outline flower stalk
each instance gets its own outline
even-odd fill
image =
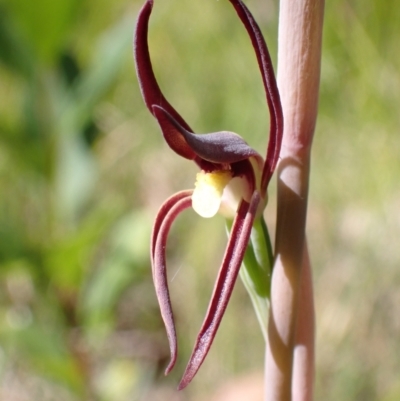
[[[266,401],[312,400],[314,368],[314,312],[310,266],[307,249],[305,232],[310,166],[310,154],[317,113],[319,86],[324,0],[280,0],[278,67],[278,85],[281,97],[285,123],[283,140],[278,168],[278,203],[275,248],[275,259],[271,287],[271,305],[268,330],[268,340],[266,354]]]
[[[312,400],[314,361],[314,313],[311,272],[305,236],[305,231],[311,147],[317,112],[324,0],[280,0],[278,79],[284,114],[271,61],[262,33],[250,12],[241,0],[229,0],[248,34],[258,62],[270,115],[270,134],[265,159],[237,134],[225,131],[202,134],[196,134],[163,95],[153,71],[147,42],[148,24],[154,0],[146,0],[138,18],[135,34],[134,49],[137,74],[145,104],[158,123],[166,143],[178,155],[193,162],[200,168],[194,189],[182,191],[170,197],[161,207],[156,217],[151,242],[152,271],[156,292],[170,345],[171,359],[166,369],[166,375],[173,368],[177,357],[177,345],[174,321],[168,287],[165,250],[171,225],[180,213],[190,207],[202,217],[209,218],[220,212],[226,217],[229,239],[206,315],[199,333],[191,356],[178,388],[183,389],[192,380],[208,353],[224,313],[242,264],[241,276],[250,295],[267,342],[266,359],[266,401]],[[268,233],[262,214],[268,200],[267,188],[278,161],[278,203],[274,269],[271,269],[273,257]]]

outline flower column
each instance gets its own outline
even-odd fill
[[[278,169],[278,204],[275,249],[276,257],[272,279],[271,294],[271,310],[268,331],[268,342],[266,360],[266,400],[312,400],[314,358],[314,313],[311,276],[305,237],[305,230],[311,146],[317,112],[321,53],[321,46],[324,0],[280,0],[278,68],[278,85],[280,92],[284,116],[284,134]]]

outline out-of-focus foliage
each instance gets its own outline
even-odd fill
[[[204,315],[225,242],[223,219],[201,220],[188,211],[176,222],[168,246],[172,298],[180,337],[180,358],[175,372],[166,379],[162,373],[168,357],[167,344],[152,285],[148,246],[152,220],[162,201],[177,190],[193,186],[195,167],[174,155],[163,143],[159,130],[143,104],[135,76],[131,53],[132,30],[141,1],[67,0],[1,0],[0,11],[0,399],[13,400],[198,400],[209,395],[228,378],[263,368],[263,340],[245,290],[239,282],[209,357],[191,386],[180,395],[174,391]],[[317,373],[316,400],[399,400],[400,342],[400,253],[397,242],[400,237],[400,191],[397,177],[400,166],[400,55],[398,49],[400,10],[395,1],[338,1],[326,3],[319,119],[314,143],[308,231],[314,270],[317,317]],[[268,119],[260,77],[248,39],[228,1],[157,0],[151,22],[150,43],[155,70],[165,94],[198,132],[226,129],[238,132],[262,153],[267,141]],[[265,33],[275,61],[278,2],[249,0],[249,5]],[[267,218],[273,227],[273,189]]]

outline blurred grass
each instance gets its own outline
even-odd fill
[[[176,313],[181,354],[175,372],[165,379],[162,373],[169,353],[153,290],[148,255],[148,243],[152,220],[158,207],[172,192],[192,186],[196,167],[174,156],[163,143],[158,128],[143,104],[136,80],[130,48],[133,25],[142,1],[38,1],[34,3],[12,0],[1,0],[0,7],[0,399],[15,400],[195,400],[206,397],[229,378],[263,368],[263,340],[245,290],[239,282],[211,352],[192,385],[180,395],[173,391],[183,370],[206,309],[226,239],[222,219],[199,220],[190,211],[181,216],[174,227],[168,246],[172,299]],[[400,10],[394,1],[339,1],[326,3],[319,116],[314,144],[308,227],[309,244],[314,267],[317,320],[317,374],[316,399],[371,400],[393,401],[400,398],[399,372],[400,322],[399,314],[400,254],[397,244],[400,232],[400,193],[397,177],[400,165],[399,107],[400,101],[400,58],[397,48]],[[226,129],[240,133],[261,152],[265,148],[268,119],[260,78],[249,42],[228,1],[156,1],[150,29],[150,47],[156,72],[165,94],[198,132]],[[278,2],[249,0],[248,4],[264,30],[275,62]],[[273,189],[267,219],[274,225]]]

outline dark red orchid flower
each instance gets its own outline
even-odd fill
[[[267,187],[277,163],[281,146],[283,127],[283,118],[280,100],[272,64],[265,41],[259,28],[250,12],[241,0],[229,0],[248,32],[259,64],[270,114],[270,137],[265,160],[238,135],[227,131],[223,131],[206,134],[195,134],[178,112],[172,107],[161,92],[152,69],[147,40],[149,20],[153,5],[153,0],[147,0],[139,14],[134,39],[134,51],[137,74],[143,98],[147,107],[159,124],[164,137],[169,147],[179,155],[196,163],[200,169],[194,189],[180,192],[169,198],[161,207],[155,220],[151,242],[151,257],[153,278],[163,320],[165,324],[170,346],[171,359],[165,373],[168,374],[174,366],[177,356],[177,342],[174,321],[168,287],[165,250],[168,234],[173,222],[180,213],[191,206],[202,217],[211,217],[219,212],[234,218],[228,243],[205,319],[199,333],[193,352],[178,388],[182,389],[188,385],[198,370],[207,355],[228,303],[247,247],[254,220],[264,210],[267,200]]]

